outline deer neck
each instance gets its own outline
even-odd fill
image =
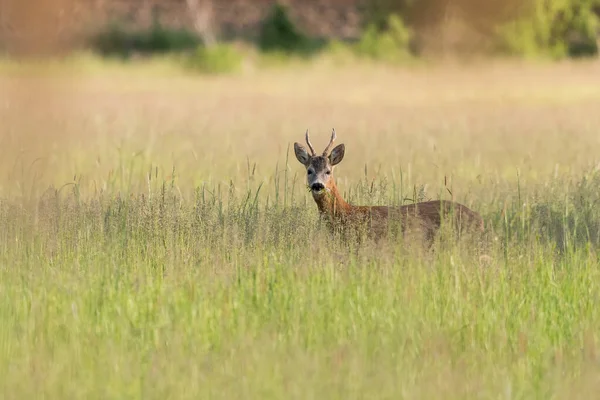
[[[343,217],[349,212],[351,207],[343,198],[339,192],[334,181],[333,180],[325,192],[325,193],[317,195],[312,195],[315,201],[321,214],[331,217]]]

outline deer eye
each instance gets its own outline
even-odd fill
[[[328,175],[332,174],[331,173],[331,170],[327,170],[326,173]]]
[[[312,170],[308,170],[308,175],[312,175],[314,171]]]

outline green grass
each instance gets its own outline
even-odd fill
[[[4,74],[0,82],[8,96],[0,111],[4,129],[0,137],[0,389],[3,398],[539,398],[594,398],[599,388],[598,350],[600,279],[597,151],[600,93],[596,64],[570,64],[554,66],[445,67],[411,71],[359,66],[334,71],[323,65],[224,77],[152,76],[128,71],[40,77]],[[332,125],[346,146],[346,158],[335,171],[339,189],[357,204],[399,204],[415,198],[453,198],[480,212],[487,222],[485,260],[466,242],[441,246],[435,254],[417,255],[398,242],[355,246],[332,239],[318,222],[316,207],[304,187],[304,171],[289,148],[310,127],[315,147],[325,146]],[[554,95],[546,89],[553,81]]]

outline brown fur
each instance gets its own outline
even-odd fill
[[[478,213],[459,203],[445,200],[436,200],[400,206],[358,206],[347,203],[340,194],[334,181],[330,183],[327,187],[329,192],[326,196],[315,197],[315,201],[321,214],[328,222],[330,229],[334,230],[340,226],[357,228],[363,226],[367,228],[369,236],[377,238],[385,235],[392,219],[399,222],[403,233],[422,233],[427,241],[432,241],[442,225],[442,217],[452,215],[453,219],[445,221],[453,223],[452,227],[456,230],[473,229],[483,232],[484,228],[483,220]]]
[[[483,232],[484,228],[483,220],[479,214],[463,205],[455,202],[444,200],[438,200],[393,207],[387,206],[360,206],[352,205],[345,201],[339,192],[333,176],[333,167],[341,161],[344,155],[345,148],[342,144],[333,149],[331,154],[327,154],[335,138],[335,130],[330,142],[322,155],[316,155],[308,138],[308,131],[306,138],[312,154],[310,156],[304,147],[296,143],[295,148],[297,159],[307,167],[309,188],[318,183],[323,186],[324,190],[312,191],[314,199],[321,215],[326,219],[330,228],[334,231],[338,229],[345,230],[363,227],[367,229],[368,235],[377,239],[387,234],[393,220],[399,222],[402,234],[413,233],[421,234],[426,241],[431,242],[434,238],[442,225],[442,221],[450,222],[454,231],[458,233],[465,231]],[[449,214],[454,218],[448,219]]]

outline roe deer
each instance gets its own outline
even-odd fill
[[[342,161],[345,153],[345,144],[339,144],[328,154],[336,138],[336,133],[334,128],[329,143],[321,155],[317,154],[310,142],[308,130],[305,138],[311,154],[299,143],[294,143],[294,149],[297,160],[306,167],[308,186],[317,205],[321,216],[325,218],[330,228],[334,231],[339,228],[343,231],[358,224],[365,224],[368,235],[377,239],[386,233],[390,222],[395,216],[400,223],[402,233],[413,232],[423,234],[426,242],[431,245],[434,238],[441,226],[442,219],[452,215],[450,221],[454,228],[473,229],[482,233],[484,228],[483,221],[480,215],[461,204],[451,201],[441,200],[422,202],[410,205],[396,206],[358,206],[349,204],[343,199],[338,190],[333,175],[333,168]],[[415,227],[419,232],[414,231]]]

